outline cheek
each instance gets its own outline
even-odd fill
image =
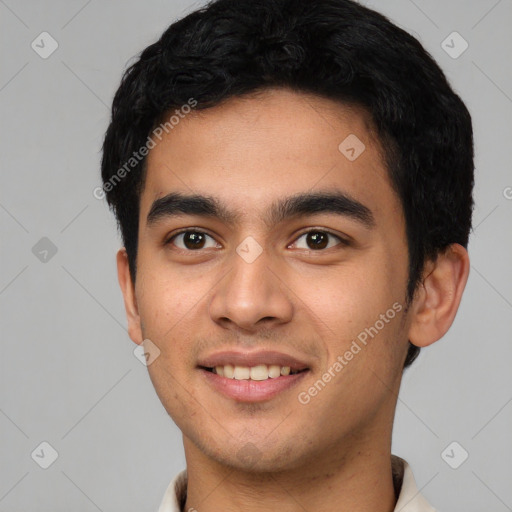
[[[293,287],[297,295],[312,312],[329,327],[331,331],[351,333],[374,323],[380,314],[385,312],[396,301],[401,299],[401,287],[397,287],[391,274],[384,269],[382,265],[348,266],[332,271],[317,274],[308,279],[298,279]]]
[[[154,363],[148,366],[148,370],[155,380],[159,371],[158,381],[163,381],[166,390],[170,384],[167,380],[172,380],[172,375],[167,375],[172,371],[174,375],[176,370],[180,371],[180,366],[177,362],[186,361],[187,352],[186,348],[188,342],[183,327],[188,315],[193,314],[193,306],[198,300],[192,295],[183,291],[183,287],[174,280],[166,279],[162,273],[156,272],[149,273],[140,272],[141,283],[137,290],[137,304],[144,338],[152,341],[160,351],[158,358]]]
[[[360,366],[351,362],[357,360],[362,361],[380,371],[387,373],[386,368],[396,368],[395,359],[400,358],[401,351],[395,349],[401,342],[403,327],[401,323],[404,309],[405,273],[391,258],[381,253],[366,257],[352,264],[348,262],[328,272],[315,272],[295,281],[293,288],[304,304],[304,314],[309,315],[318,328],[319,337],[323,340],[329,366],[341,357],[354,368]]]
[[[148,334],[157,334],[161,336],[180,323],[187,315],[192,313],[193,308],[200,297],[200,290],[196,290],[199,283],[193,279],[185,280],[179,273],[171,272],[169,268],[148,265],[148,270],[140,269],[140,281],[136,289],[139,314],[142,321],[148,330]]]
[[[188,416],[195,416],[198,402],[194,398],[194,389],[189,385],[190,371],[194,365],[192,358],[194,339],[194,331],[191,327],[191,322],[202,305],[199,301],[202,295],[195,293],[193,287],[181,281],[178,276],[167,277],[161,271],[145,276],[145,290],[140,294],[139,311],[141,321],[145,326],[143,336],[154,342],[160,351],[159,355],[147,368],[156,393],[167,412],[177,423],[181,429],[187,426],[181,424],[183,411],[188,410]]]

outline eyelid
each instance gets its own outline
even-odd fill
[[[333,237],[338,239],[340,243],[339,245],[347,246],[351,244],[349,237],[345,237],[330,230],[326,228],[318,227],[311,227],[306,229],[303,231],[298,233],[295,238],[291,245],[295,244],[299,238],[310,233],[316,233],[318,232],[327,234]],[[328,249],[320,250],[315,251],[310,249],[311,252],[323,252]]]
[[[175,238],[181,234],[188,233],[195,233],[207,235],[218,243],[215,237],[203,228],[195,227],[190,227],[186,228],[183,228],[173,233],[165,238],[163,244],[164,246],[170,244]],[[188,252],[194,252],[193,250]],[[194,251],[197,252],[199,251]]]

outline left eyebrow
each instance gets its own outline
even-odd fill
[[[287,219],[324,213],[337,215],[352,218],[368,228],[374,227],[375,220],[372,212],[369,208],[347,194],[340,191],[321,191],[312,193],[301,193],[278,200],[271,204],[267,213],[263,220],[267,227],[271,228]],[[165,218],[183,215],[194,215],[218,219],[227,224],[233,226],[240,222],[242,216],[239,211],[230,210],[214,197],[196,194],[186,195],[177,192],[173,192],[153,202],[147,217],[147,225],[150,226]]]

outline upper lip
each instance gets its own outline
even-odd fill
[[[231,364],[231,365],[252,367],[263,364],[271,365],[286,366],[293,370],[302,370],[308,368],[308,364],[290,355],[280,352],[272,350],[262,350],[250,352],[246,351],[225,350],[217,352],[200,359],[198,366],[209,368]]]

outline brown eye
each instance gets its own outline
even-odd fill
[[[306,235],[306,243],[311,247],[315,249],[324,249],[328,244],[328,237],[330,236],[325,233],[319,232],[311,232]]]
[[[190,251],[198,250],[206,248],[207,241],[210,239],[213,241],[213,245],[210,245],[210,247],[215,247],[216,243],[212,237],[204,232],[188,230],[179,233],[171,237],[165,244],[173,244],[177,247],[184,250],[192,250]]]
[[[348,245],[348,243],[344,240],[338,236],[326,231],[318,230],[311,230],[299,236],[297,240],[304,238],[306,247],[297,247],[315,251],[324,249],[332,247],[339,244],[344,245]],[[335,239],[338,243],[330,243],[330,239]]]

